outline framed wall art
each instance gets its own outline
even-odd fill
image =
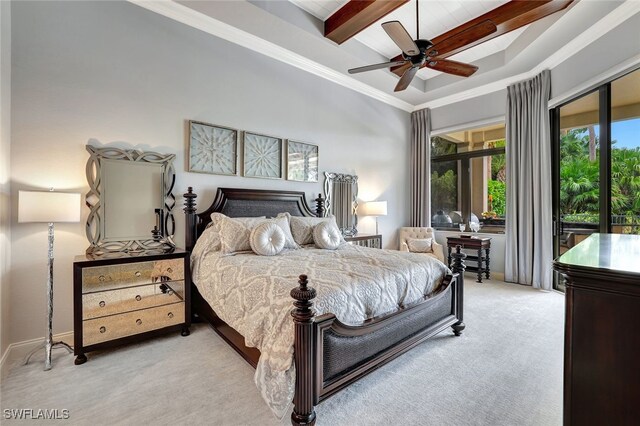
[[[282,151],[283,139],[267,136],[245,131],[243,134],[243,176],[249,177],[281,179],[283,166]]]
[[[292,181],[313,182],[318,182],[318,146],[310,144],[288,140],[287,143],[287,179]]]
[[[238,132],[237,130],[195,121],[189,121],[189,171],[194,172],[224,175],[237,175]]]

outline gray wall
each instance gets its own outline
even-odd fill
[[[10,249],[11,230],[10,189],[10,147],[11,93],[11,21],[10,17],[11,3],[7,2],[0,2],[0,357],[4,355],[10,341],[9,293]]]
[[[396,230],[408,221],[409,114],[312,75],[175,22],[131,4],[110,2],[20,2],[13,4],[13,102],[11,158],[12,206],[15,213],[17,190],[54,187],[59,190],[86,192],[85,166],[88,156],[84,146],[89,142],[176,154],[177,183],[175,194],[181,194],[191,185],[199,194],[199,206],[210,204],[218,186],[303,190],[311,199],[321,191],[322,183],[302,183],[185,173],[186,134],[185,120],[192,119],[318,144],[321,171],[352,172],[360,176],[360,195],[363,200],[380,199],[389,201],[389,216],[379,219],[385,247],[396,247]],[[44,335],[45,310],[46,225],[40,224],[17,224],[14,217],[12,233],[12,281],[17,284],[11,290],[11,342],[16,342]],[[87,247],[83,224],[60,224],[56,228],[55,310],[54,333],[72,331],[72,260]],[[184,243],[181,203],[175,211],[178,229],[177,242]],[[375,229],[373,218],[363,218],[359,226],[361,233]],[[89,211],[83,207],[83,221]]]
[[[637,33],[640,26],[640,14],[636,14],[559,65],[551,69],[551,98],[570,93],[576,88],[608,70],[613,66],[623,62],[640,54],[640,38]],[[506,107],[506,88],[501,90],[459,102],[432,109],[432,130],[436,130],[480,121],[505,115]]]

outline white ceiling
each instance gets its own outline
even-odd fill
[[[557,13],[531,24],[526,28],[496,38],[452,57],[460,61],[473,63],[480,68],[472,77],[464,78],[425,70],[421,72],[424,79],[416,78],[406,90],[393,93],[399,77],[385,69],[350,76],[346,69],[385,61],[399,52],[380,27],[380,21],[339,46],[323,36],[323,20],[344,4],[346,0],[292,0],[286,1],[256,0],[215,1],[185,0],[164,1],[128,0],[140,6],[262,55],[275,59],[406,111],[438,107],[504,89],[507,85],[533,76],[544,69],[553,69],[606,34],[640,13],[640,1],[634,0],[581,0],[568,10]],[[421,0],[421,37],[432,38],[496,7],[507,0]],[[415,2],[410,2],[381,20],[398,19],[411,32],[415,32]]]
[[[422,0],[418,3],[420,19],[420,38],[427,39],[432,39],[509,1],[510,0],[450,0],[444,1]],[[416,0],[410,1],[384,17],[355,36],[355,39],[387,58],[391,58],[399,54],[400,50],[391,40],[381,26],[382,22],[396,20],[402,23],[412,37],[416,38]],[[528,26],[516,30],[452,56],[450,59],[470,63],[504,50],[522,34]],[[292,3],[323,21],[349,1],[347,0],[288,0]],[[424,80],[442,74],[424,67],[416,76]],[[360,66],[365,64],[354,64]]]

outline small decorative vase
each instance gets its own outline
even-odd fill
[[[462,223],[460,223],[459,226],[460,232],[464,232],[466,228],[466,224]]]

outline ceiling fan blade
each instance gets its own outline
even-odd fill
[[[398,21],[390,21],[382,24],[383,28],[389,36],[395,43],[406,55],[411,56],[419,54],[420,50],[403,25]]]
[[[376,64],[360,67],[349,69],[347,73],[351,74],[359,73],[363,72],[396,66],[403,65],[406,61],[402,60],[400,61],[393,61],[382,63]]]
[[[434,45],[428,52],[431,56],[438,56],[443,55],[467,45],[473,43],[486,37],[497,31],[496,25],[492,21],[487,20],[454,35]]]
[[[442,72],[459,76],[464,77],[468,77],[475,73],[479,68],[476,66],[459,62],[445,59],[439,59],[435,58],[435,59],[431,61],[427,61],[426,66],[429,68]]]
[[[409,85],[413,79],[419,68],[418,66],[414,66],[405,71],[395,88],[394,92],[402,91],[406,89]]]

